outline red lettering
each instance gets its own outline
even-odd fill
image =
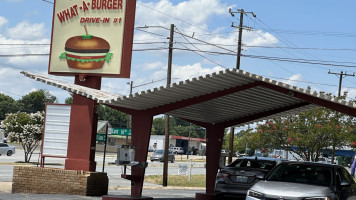
[[[122,0],[118,0],[118,8],[116,9],[121,9],[122,10],[123,9],[122,4]]]
[[[102,0],[102,9],[106,9],[107,5],[106,7],[106,0]]]
[[[65,20],[64,16],[63,11],[59,13],[57,13],[57,17],[58,17],[61,23],[65,21]]]
[[[107,3],[107,7],[108,9],[112,9],[113,8],[112,4],[112,0],[107,0],[108,2]]]
[[[113,0],[113,9],[117,9],[118,4],[117,0]]]
[[[73,5],[75,6],[71,7],[71,17],[76,16],[78,15],[77,6],[78,5]]]
[[[60,22],[62,23],[66,21],[67,20],[71,19],[73,17],[78,15],[78,9],[77,11],[78,6],[76,5],[73,6],[68,9],[62,11],[58,13],[57,12],[57,17],[58,17]]]
[[[96,0],[92,0],[91,7],[92,10],[96,8]]]
[[[102,22],[105,23],[109,23],[110,22],[110,18],[103,18]]]
[[[123,1],[121,0],[92,0],[92,4],[91,6],[92,10],[97,9],[97,10],[112,9],[121,9],[123,8],[122,3],[123,5]]]
[[[69,12],[69,9],[63,11],[65,15],[66,19],[67,20],[71,18],[71,16]]]
[[[83,12],[87,12],[85,11],[89,10],[87,5],[86,2],[83,1],[83,7],[82,5],[83,11]]]
[[[103,18],[103,19],[102,21],[100,17],[81,17],[80,22],[81,23],[102,23],[100,22],[106,23],[110,22],[110,18]]]

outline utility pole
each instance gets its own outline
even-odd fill
[[[341,73],[336,73],[330,72],[330,69],[328,73],[329,74],[333,74],[339,77],[339,84],[338,93],[338,97],[342,96],[341,95],[342,80],[345,75],[345,77],[348,76],[355,76],[354,72],[353,74],[347,74],[347,72],[344,73],[342,70]]]
[[[333,74],[339,77],[339,81],[338,96],[340,99],[341,95],[341,90],[342,84],[342,80],[345,75],[345,77],[348,76],[355,76],[354,72],[353,74],[347,74],[347,72],[344,73],[342,70],[341,73],[336,73],[330,72],[330,69],[328,73],[329,74]],[[334,154],[332,154],[331,163],[334,163]],[[334,145],[332,151],[335,152],[335,148]]]
[[[237,10],[235,13],[230,7],[229,12],[234,18],[235,14],[236,13],[240,13],[240,22],[238,27],[234,26],[233,22],[232,24],[231,27],[239,28],[238,48],[237,55],[236,69],[240,69],[240,63],[242,47],[242,31],[244,27],[243,26],[243,18],[244,14],[252,14],[253,17],[257,17],[256,16],[253,12],[246,12],[242,9],[237,9]]]
[[[230,7],[229,12],[234,18],[235,14],[236,13],[240,13],[240,18],[239,27],[235,27],[233,23],[232,22],[232,27],[239,28],[239,32],[238,45],[237,54],[236,69],[240,69],[241,58],[242,44],[242,38],[243,22],[243,18],[244,14],[248,14],[249,13],[253,15],[253,17],[257,17],[256,16],[253,12],[246,12],[242,9],[239,9],[235,12],[234,13]],[[232,162],[233,150],[234,132],[234,127],[230,127],[229,147],[228,156],[228,163],[230,163]]]
[[[164,158],[163,177],[163,186],[165,187],[167,186],[168,178],[168,161],[169,141],[169,117],[170,117],[167,113],[165,116],[165,137],[164,154]],[[176,27],[172,23],[170,28],[169,47],[168,65],[167,76],[167,88],[170,87],[171,81],[171,71],[172,65],[173,47],[174,27]]]
[[[131,115],[128,114],[127,117],[127,128],[131,128]],[[131,82],[126,83],[130,85],[130,97],[132,95],[133,83],[133,81],[129,81]],[[128,145],[128,136],[126,136],[126,145]]]

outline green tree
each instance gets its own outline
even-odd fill
[[[240,153],[246,153],[246,155],[253,155],[255,151],[255,149],[263,149],[261,148],[262,146],[258,143],[262,141],[264,141],[257,138],[255,137],[259,136],[256,134],[258,133],[252,132],[252,129],[246,129],[248,130],[243,130],[238,133],[237,136],[236,151]],[[234,149],[235,147],[235,142],[234,144]]]
[[[165,117],[157,117],[153,119],[151,134],[154,135],[165,135]],[[176,125],[175,119],[172,117],[170,117],[169,123],[170,133],[168,134],[172,135],[176,135],[176,130],[174,130],[174,128]]]
[[[115,109],[113,109],[107,106],[103,105],[99,105],[99,111],[98,116],[99,120],[103,120],[107,121],[114,127],[127,128],[128,115]]]
[[[43,112],[32,113],[30,114],[23,112],[18,112],[16,113],[8,114],[5,120],[2,121],[1,126],[4,130],[7,135],[7,139],[11,142],[17,142],[21,144],[23,148],[25,155],[25,162],[30,162],[30,160],[34,150],[36,149],[42,139],[43,124],[44,116]]]
[[[191,137],[201,138],[205,138],[206,136],[205,132],[206,133],[204,128],[191,123],[184,120],[178,118],[174,118],[176,123],[176,126],[174,127],[175,131],[176,134],[182,136],[189,136],[190,133]]]
[[[330,147],[333,156],[336,148],[348,145],[355,140],[355,134],[351,134],[353,125],[353,118],[329,109],[323,108],[316,108],[311,110],[305,111],[293,116],[277,118],[268,121],[264,124],[259,125],[255,134],[251,135],[250,139],[257,134],[253,140],[253,142],[257,147],[264,148],[271,150],[276,149],[282,149],[293,152],[300,156],[304,160],[315,161],[323,153],[321,151]]]
[[[44,111],[46,102],[47,103],[53,103],[57,102],[57,98],[49,93],[50,92],[41,89],[30,93],[24,96],[18,101],[22,106],[22,111],[25,112],[30,113],[34,113],[40,111]]]
[[[19,104],[11,97],[0,93],[0,120],[6,119],[5,118],[7,113],[14,113],[20,110],[21,109]]]
[[[65,100],[65,104],[73,104],[73,95],[74,94],[70,93],[71,97],[67,97]]]
[[[230,133],[231,134],[229,131],[228,133],[224,135],[224,139],[223,142],[224,140],[222,147],[222,149],[228,150],[229,148]],[[233,152],[237,152],[238,150],[238,140],[236,136],[234,136],[233,139]],[[227,131],[227,129],[224,130]]]

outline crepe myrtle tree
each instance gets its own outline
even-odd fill
[[[23,148],[25,155],[25,161],[26,163],[30,162],[31,157],[34,151],[38,146],[42,138],[42,134],[44,117],[44,113],[42,112],[30,113],[30,114],[23,112],[16,112],[18,113],[7,114],[5,119],[1,123],[1,127],[6,132],[8,141],[13,142],[17,142],[21,144]]]

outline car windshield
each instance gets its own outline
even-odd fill
[[[276,167],[266,178],[267,181],[273,181],[290,182],[297,183],[310,184],[324,186],[328,186],[332,185],[333,178],[332,174],[332,168],[327,166],[312,165],[302,164],[281,164]]]
[[[249,168],[256,168],[270,170],[276,165],[276,163],[275,161],[263,160],[253,160],[241,159],[237,159],[232,163],[227,166],[230,167],[234,167],[238,168],[242,167]]]
[[[164,150],[158,150],[154,153],[157,154],[164,154]]]

